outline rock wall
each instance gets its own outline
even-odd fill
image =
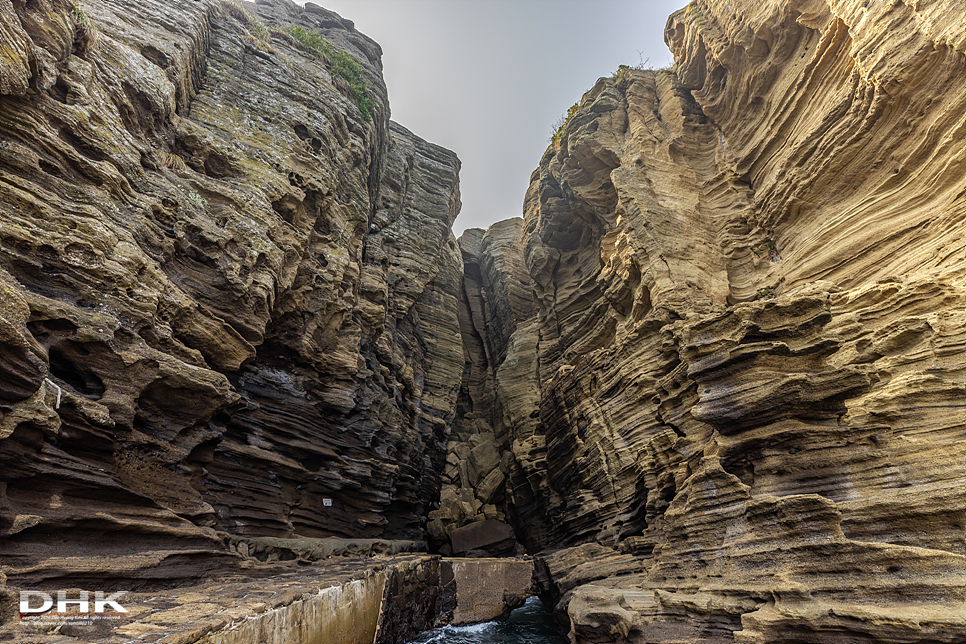
[[[423,539],[425,527],[434,547],[473,555],[544,550],[541,579],[577,642],[961,642],[966,636],[966,230],[966,41],[963,10],[952,0],[696,0],[668,21],[666,36],[677,60],[672,70],[621,69],[585,94],[542,158],[526,197],[524,217],[454,239],[448,230],[459,209],[457,157],[390,122],[378,46],[331,11],[277,0],[251,5],[209,0],[188,3],[20,0],[0,4],[0,579],[14,586],[149,585],[214,574],[264,555],[313,561],[333,551],[306,538]],[[335,50],[356,60],[365,92],[331,71]],[[306,30],[317,32],[336,49],[320,56]]]
[[[66,0],[0,3],[0,534],[0,556],[11,584],[77,579],[176,579],[199,576],[239,559],[226,536],[421,539],[429,500],[437,498],[463,362],[457,311],[463,263],[449,228],[460,207],[457,157],[390,122],[379,47],[342,18],[310,3],[303,8],[285,0],[250,4],[205,0],[189,3],[84,1],[76,9]],[[328,59],[290,35],[294,26],[315,33],[356,61],[369,106],[361,102]]]
[[[541,543],[548,522],[540,504],[533,501],[541,493],[546,480],[543,434],[537,434],[539,394],[534,346],[537,331],[532,286],[519,243],[522,219],[512,219],[495,224],[487,231],[468,229],[459,239],[464,268],[459,316],[464,350],[464,368],[453,433],[449,442],[439,508],[429,514],[428,530],[432,545],[459,555],[474,550],[493,556],[523,553],[524,547],[517,542]]]
[[[621,69],[586,93],[543,157],[528,190],[523,224],[504,223],[486,235],[514,227],[533,297],[515,309],[503,295],[522,279],[514,263],[488,276],[484,267],[504,261],[506,244],[494,244],[467,265],[466,285],[482,281],[482,338],[468,352],[475,357],[464,395],[478,402],[511,454],[507,512],[529,550],[566,548],[546,557],[546,590],[555,595],[577,642],[956,642],[966,638],[966,476],[966,151],[960,143],[966,127],[966,15],[959,3],[843,0],[695,0],[667,22],[666,38],[677,62],[670,70]],[[547,517],[545,529],[528,517]]]

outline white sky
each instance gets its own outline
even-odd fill
[[[455,151],[463,162],[460,177],[462,211],[453,228],[457,236],[470,227],[485,228],[499,220],[520,216],[529,178],[547,147],[553,123],[601,77],[612,74],[620,64],[666,67],[674,62],[662,39],[667,16],[686,5],[688,0],[311,0],[354,22],[357,29],[377,41],[383,48],[384,74],[389,93],[392,118],[422,138]]]

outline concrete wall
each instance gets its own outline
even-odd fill
[[[306,597],[235,624],[225,630],[209,634],[197,641],[201,644],[250,644],[254,642],[268,642],[276,644],[372,644],[374,640],[387,578],[386,570],[379,570],[363,579],[319,590],[318,594]]]
[[[440,618],[447,610],[443,596],[443,581],[441,573],[445,566],[437,556],[417,560],[401,562],[390,567],[382,606],[379,617],[379,624],[374,644],[399,644],[415,638],[422,632],[440,625]]]
[[[450,624],[458,625],[493,620],[523,604],[528,597],[534,594],[533,583],[533,561],[525,559],[446,559],[443,563],[451,565],[456,589],[456,605]]]
[[[399,644],[418,635],[422,631],[447,624],[459,625],[492,620],[521,605],[533,592],[533,561],[520,559],[440,559],[436,556],[391,563],[384,568],[374,569],[363,578],[325,588],[268,611],[233,622],[230,626],[196,639],[184,640],[201,644],[250,644],[254,642],[268,642],[272,644]]]

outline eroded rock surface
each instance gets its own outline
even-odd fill
[[[390,122],[378,46],[340,17],[313,4],[193,2],[82,2],[78,12],[65,0],[0,3],[0,528],[0,556],[10,585],[155,578],[169,580],[198,577],[241,558],[226,537],[333,537],[423,539],[425,515],[437,493],[463,365],[458,316],[462,262],[450,226],[459,209],[457,157]],[[295,25],[315,31],[360,64],[371,107],[368,119],[323,59],[281,31]]]
[[[454,531],[473,531],[471,523],[486,521],[512,522],[517,529],[508,543],[502,537],[484,546],[481,553],[496,556],[522,553],[523,546],[514,544],[530,534],[541,535],[548,522],[532,499],[546,478],[545,462],[541,460],[543,437],[529,434],[537,424],[539,395],[535,357],[532,348],[536,335],[533,289],[519,244],[522,219],[512,219],[494,224],[488,231],[469,229],[458,239],[464,266],[459,321],[464,353],[463,371],[454,426],[448,445],[439,507],[429,514],[428,532],[431,543],[442,551],[464,554],[455,548]],[[526,508],[528,512],[514,516],[514,508]]]
[[[512,454],[506,511],[530,551],[567,548],[547,557],[547,584],[577,642],[958,642],[966,638],[966,314],[966,151],[958,142],[966,120],[966,13],[953,1],[918,2],[697,0],[670,18],[665,36],[677,59],[671,71],[620,70],[589,90],[548,149],[532,179],[517,243],[532,295],[502,314],[500,290],[521,280],[514,264],[491,276],[482,268],[508,253],[484,249],[466,267],[466,285],[479,281],[482,336],[463,387],[500,437],[501,449]],[[528,524],[528,517],[546,517],[543,527]]]
[[[14,587],[171,582],[216,573],[244,562],[270,575],[276,559],[313,563],[343,546],[314,538],[359,537],[378,550],[408,548],[391,538],[479,554],[543,550],[538,576],[576,642],[837,643],[850,641],[956,643],[966,639],[966,171],[966,14],[954,0],[697,0],[670,18],[665,36],[677,59],[671,71],[620,70],[586,93],[543,157],[526,196],[524,217],[453,239],[448,229],[459,208],[456,157],[389,122],[378,46],[330,11],[278,1],[236,8],[220,2],[84,2],[78,14],[66,0],[0,3],[0,578]],[[314,29],[361,64],[372,106],[368,117],[319,56],[261,23]],[[9,618],[14,594],[0,589],[0,614]]]

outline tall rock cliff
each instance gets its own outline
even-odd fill
[[[133,2],[0,1],[0,552],[6,577],[14,585],[73,579],[179,578],[200,575],[228,554],[225,536],[423,538],[425,515],[437,491],[463,363],[458,317],[462,259],[449,227],[459,210],[458,158],[390,122],[378,46],[338,16],[310,3],[137,0]]]
[[[966,131],[966,15],[954,0],[697,0],[669,20],[665,36],[677,59],[671,70],[622,69],[596,84],[573,109],[533,174],[523,217],[454,239],[448,230],[459,208],[457,158],[390,122],[378,47],[338,16],[312,4],[138,1],[0,0],[0,579],[17,586],[180,581],[236,564],[261,537],[424,537],[443,551],[541,552],[541,579],[578,642],[963,642],[966,634]]]
[[[695,0],[669,19],[665,37],[677,60],[672,70],[623,69],[598,81],[574,109],[533,174],[522,224],[505,222],[487,232],[465,279],[464,298],[485,293],[465,393],[486,410],[512,457],[505,490],[519,535],[532,551],[547,549],[547,589],[556,593],[577,642],[960,642],[966,639],[966,163],[966,12],[953,0]],[[513,295],[522,279],[529,283],[531,297]]]

